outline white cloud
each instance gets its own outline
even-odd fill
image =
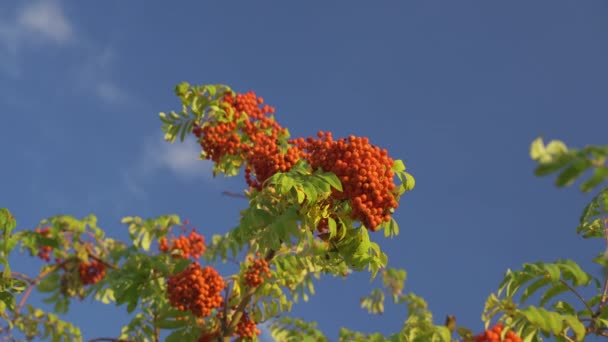
[[[97,84],[95,89],[96,95],[106,103],[114,104],[118,104],[123,103],[128,101],[129,97],[124,89],[121,89],[118,85],[111,81],[102,81]]]
[[[176,142],[172,144],[162,141],[160,145],[149,145],[148,155],[153,158],[156,158],[159,167],[171,170],[177,177],[190,179],[199,178],[208,179],[212,177],[212,162],[205,160],[200,160],[199,157],[201,149],[193,140],[187,140],[183,142]]]
[[[73,31],[72,26],[67,19],[58,3],[54,1],[40,1],[36,3],[31,3],[24,7],[18,12],[17,19],[17,24],[20,29],[27,32],[32,33],[57,43],[63,43],[69,41],[73,36]]]
[[[134,102],[134,98],[112,77],[112,73],[116,54],[112,48],[97,43],[78,34],[74,26],[66,16],[59,0],[37,0],[39,1],[24,2],[24,6],[17,8],[14,14],[10,17],[0,16],[0,73],[18,79],[28,70],[22,66],[22,55],[27,52],[27,48],[43,46],[48,49],[49,44],[54,48],[58,47],[74,49],[83,56],[81,61],[67,67],[66,74],[70,74],[72,79],[65,81],[75,85],[76,89],[92,95],[107,104],[122,104]],[[36,58],[44,58],[42,55]]]
[[[90,46],[88,55],[83,63],[74,67],[72,73],[77,80],[77,87],[82,91],[94,94],[98,98],[107,104],[114,105],[136,102],[133,96],[123,87],[113,80],[110,76],[117,57],[115,50],[107,46],[101,49]]]
[[[207,160],[202,160],[198,159],[200,152],[200,147],[194,140],[187,140],[183,142],[177,142],[170,144],[159,138],[155,139],[149,139],[145,141],[140,157],[136,159],[133,165],[123,171],[122,178],[124,184],[127,190],[133,195],[138,198],[142,198],[146,196],[145,187],[159,172],[168,170],[178,179],[189,182],[198,180],[209,181],[213,178],[213,163]]]
[[[74,35],[74,31],[71,24],[67,19],[58,3],[50,0],[44,1],[28,2],[26,6],[17,9],[15,14],[8,18],[0,18],[0,71],[9,76],[16,79],[20,78],[21,74],[20,61],[20,53],[23,48],[29,46],[35,46],[41,43],[51,43],[56,45],[60,45],[73,39]]]

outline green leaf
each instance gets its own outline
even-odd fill
[[[330,239],[335,237],[337,233],[337,226],[336,222],[333,218],[329,217],[331,218],[327,218],[328,222],[328,225],[330,233]]]
[[[544,145],[542,138],[538,137],[540,138],[535,139],[531,144],[530,151],[530,155],[531,159],[536,160],[538,160],[543,157],[546,153]]]
[[[572,163],[561,172],[558,176],[555,183],[559,187],[567,186],[573,183],[578,177],[592,166],[591,161],[584,159],[583,160],[579,160]]]
[[[549,144],[545,147],[543,143],[542,138],[539,137],[531,143],[530,152],[530,157],[534,160],[538,161],[542,164],[550,163],[555,157],[563,155],[569,152],[566,146],[563,142],[555,140],[549,142]]]
[[[546,147],[546,152],[550,154],[555,155],[564,154],[568,152],[568,148],[567,147],[562,141],[557,140],[553,140],[548,143]]]
[[[447,327],[443,326],[435,326],[435,333],[438,334],[441,339],[441,341],[450,342],[451,340],[451,333]]]
[[[5,304],[5,305],[8,309],[12,311],[15,310],[16,305],[15,300],[15,298],[11,293],[7,292],[0,292],[0,301]]]
[[[156,326],[162,329],[167,329],[171,330],[184,327],[189,323],[185,320],[159,320],[155,322]]]
[[[607,177],[608,179],[608,167],[598,167],[596,168],[595,168],[592,176],[581,184],[581,191],[584,192],[588,192],[602,183]]]
[[[567,280],[571,280],[574,286],[587,286],[591,281],[592,277],[586,272],[582,270],[578,264],[571,260],[564,260],[559,262],[559,266],[563,273],[563,277]]]
[[[551,281],[555,282],[559,281],[561,274],[560,270],[558,266],[553,264],[542,264],[543,269],[547,272],[550,277]]]
[[[13,216],[8,209],[4,208],[0,208],[0,228],[3,232],[5,239],[9,236],[16,226],[16,221]]]
[[[336,175],[332,173],[327,172],[325,173],[319,174],[318,177],[319,177],[329,184],[334,188],[341,192],[342,191],[343,191],[342,185],[339,179]]]
[[[175,91],[176,95],[181,96],[185,94],[189,89],[190,88],[190,84],[186,82],[181,82],[175,87]]]
[[[60,282],[60,276],[57,272],[53,272],[47,276],[42,279],[37,286],[37,290],[42,293],[45,293],[52,292],[59,288]]]
[[[144,251],[149,251],[152,241],[152,236],[148,231],[144,231],[142,236],[141,245]]]
[[[537,308],[533,306],[529,306],[521,311],[522,313],[530,323],[544,331],[551,333],[555,335],[559,334],[563,330],[562,316],[558,314],[554,313],[542,308]]]
[[[570,304],[568,302],[562,301],[557,301],[553,306],[554,309],[563,314],[576,315],[576,311],[574,307]],[[590,303],[590,305],[594,305],[592,304]]]
[[[567,286],[561,283],[556,283],[556,284],[552,286],[544,292],[542,296],[541,295],[540,305],[543,306],[550,300],[556,296],[569,290]]]
[[[166,337],[165,342],[180,342],[184,341],[184,330],[176,330],[171,333]]]
[[[406,182],[405,183],[406,191],[410,191],[414,189],[415,185],[415,180],[413,176],[408,173],[404,173]]]
[[[582,235],[585,238],[605,238],[605,231],[603,223],[603,215],[608,212],[608,187],[601,190],[583,210],[579,221],[580,223],[576,229],[577,233]]]
[[[520,299],[520,303],[524,302],[539,289],[551,283],[552,281],[551,279],[547,278],[540,278],[536,280],[524,290],[522,295]]]
[[[27,282],[24,281],[19,279],[13,278],[13,285],[10,291],[15,294],[18,294],[22,292],[26,289],[28,285]]]
[[[539,164],[533,173],[537,176],[544,176],[555,172],[561,169],[568,164],[571,158],[565,156],[561,157],[550,162]]]
[[[398,173],[406,170],[406,168],[402,160],[395,160],[392,169],[392,171]]]
[[[583,340],[586,334],[586,329],[584,325],[576,316],[572,315],[564,315],[562,317],[568,325],[569,326],[571,327],[574,332],[576,336],[576,340],[580,341],[584,341]]]

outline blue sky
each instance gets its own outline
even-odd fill
[[[574,234],[580,210],[590,198],[574,189],[557,190],[550,179],[535,179],[528,149],[533,138],[561,139],[573,146],[606,143],[608,74],[606,37],[608,5],[605,1],[547,1],[490,1],[347,2],[185,2],[135,1],[75,2],[45,1],[3,2],[0,6],[0,84],[2,179],[0,205],[14,211],[20,228],[34,227],[40,219],[62,212],[80,217],[94,212],[111,236],[126,237],[120,218],[127,215],[154,216],[171,212],[188,219],[209,237],[235,226],[244,201],[220,195],[223,190],[238,191],[245,185],[242,177],[212,179],[208,163],[195,160],[199,153],[194,144],[168,145],[163,143],[158,112],[180,108],[172,87],[182,80],[195,84],[224,83],[243,93],[253,89],[277,109],[277,120],[295,136],[310,136],[320,129],[334,131],[334,136],[365,135],[405,163],[418,182],[415,191],[403,198],[396,214],[402,234],[391,241],[375,235],[387,252],[392,266],[408,270],[407,289],[425,297],[440,323],[447,313],[457,315],[458,323],[481,331],[480,315],[487,295],[496,289],[505,270],[528,262],[571,257],[596,272],[589,260],[604,248],[599,241],[583,241]],[[340,326],[387,334],[398,330],[405,317],[405,308],[390,306],[382,317],[372,317],[359,308],[359,299],[374,287],[365,273],[346,280],[327,278],[318,283],[316,296],[295,308],[293,315],[316,322],[333,341]],[[68,318],[82,327],[86,338],[115,335],[127,317],[123,309],[76,304]],[[14,267],[34,271],[38,262],[27,258],[14,260]]]

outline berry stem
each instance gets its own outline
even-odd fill
[[[237,306],[230,322],[224,330],[224,340],[229,341],[230,336],[233,334],[242,316],[247,305],[248,305],[251,298],[255,293],[258,287],[249,287],[245,293],[242,297],[241,300]],[[268,263],[274,256],[276,251],[270,250],[266,255],[264,259]],[[225,339],[228,338],[228,340]]]

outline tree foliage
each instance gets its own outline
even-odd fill
[[[317,137],[291,138],[288,130],[276,122],[273,108],[252,92],[239,95],[226,85],[193,86],[183,82],[174,89],[181,102],[181,110],[160,114],[165,140],[171,144],[193,134],[201,146],[200,158],[214,161],[214,175],[235,176],[243,171],[247,187],[241,196],[249,203],[240,213],[238,224],[226,233],[205,238],[187,221],[173,214],[153,218],[125,217],[122,222],[129,234],[128,242],[108,238],[93,214],[80,219],[62,214],[42,220],[34,229],[19,229],[9,209],[0,209],[0,261],[4,267],[0,280],[0,333],[5,340],[48,339],[52,341],[81,341],[81,330],[57,315],[68,312],[74,299],[89,299],[123,308],[131,317],[111,341],[158,341],[165,335],[167,341],[200,341],[257,340],[259,325],[267,321],[273,337],[279,341],[329,341],[314,323],[289,316],[293,306],[312,297],[321,274],[347,278],[352,272],[369,272],[370,278],[380,277],[383,285],[360,300],[361,308],[372,314],[383,314],[387,297],[393,305],[405,305],[407,314],[400,330],[386,336],[379,333],[367,334],[343,328],[337,333],[340,341],[540,341],[551,336],[558,341],[582,341],[589,336],[608,336],[608,277],[596,278],[570,259],[528,263],[516,270],[507,270],[496,292],[489,295],[482,316],[486,330],[478,334],[456,324],[455,316],[448,316],[445,323],[437,323],[424,299],[405,290],[406,270],[391,268],[378,240],[398,236],[399,228],[392,216],[402,196],[412,190],[416,183],[402,161],[392,159],[387,152],[363,137],[333,138],[330,132],[319,132]],[[535,174],[541,176],[557,173],[556,186],[569,186],[582,177],[581,192],[598,191],[583,211],[576,232],[585,238],[607,238],[608,187],[600,188],[608,176],[608,146],[588,146],[580,150],[568,148],[563,142],[552,141],[545,145],[540,137],[531,144],[530,156],[538,163]],[[8,262],[10,254],[26,252],[44,261],[38,274],[31,276],[12,270]],[[53,313],[26,303],[32,291],[42,292]],[[219,263],[232,263],[238,266],[235,274],[221,274],[213,267]],[[608,249],[593,260],[605,268],[608,264]],[[590,288],[595,294],[590,297],[583,296]]]

